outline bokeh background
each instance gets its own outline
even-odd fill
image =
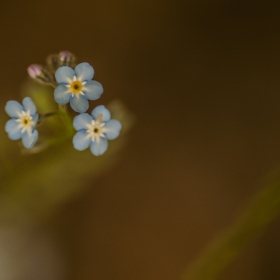
[[[108,163],[110,168],[97,177],[88,173],[80,182],[81,192],[60,204],[52,214],[18,231],[6,226],[0,235],[2,269],[8,270],[10,264],[2,261],[8,259],[14,262],[13,271],[20,271],[17,276],[0,274],[0,280],[45,279],[51,280],[62,279],[78,280],[100,279],[132,280],[178,279],[188,264],[196,258],[207,244],[235,220],[270,171],[276,169],[280,162],[280,34],[280,1],[223,0],[170,1],[147,0],[59,1],[31,1],[5,1],[1,2],[0,32],[1,90],[0,101],[2,108],[9,99],[21,100],[19,93],[27,76],[26,67],[33,63],[44,63],[46,55],[64,50],[73,51],[81,62],[88,61],[95,69],[95,78],[104,85],[104,94],[98,102],[106,104],[119,99],[134,116],[134,125],[125,136],[125,144],[114,156],[114,164]],[[220,279],[235,280],[248,280],[279,279],[280,228],[278,219],[221,275]],[[59,189],[68,187],[62,183],[51,187]],[[61,169],[61,175],[67,177],[67,169]],[[6,141],[6,135],[2,132],[0,141]],[[44,162],[44,151],[39,158]],[[3,123],[9,118],[3,114]]]

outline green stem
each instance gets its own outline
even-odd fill
[[[220,274],[229,264],[233,262],[247,245],[258,237],[265,229],[280,213],[280,181],[266,186],[255,195],[245,213],[231,226],[220,236],[220,238],[213,242],[193,264],[189,268],[181,279],[184,280],[215,280]]]
[[[66,105],[60,105],[59,103],[59,110],[56,114],[60,116],[65,126],[65,131],[63,135],[56,138],[46,140],[46,143],[51,146],[59,144],[64,142],[70,138],[72,138],[74,134],[74,130],[71,117],[68,114]],[[52,116],[52,113],[51,114]]]
[[[70,116],[69,116],[67,112],[67,107],[64,105],[60,105],[59,103],[58,111],[44,114],[41,114],[37,125],[41,125],[44,121],[46,119],[50,117],[57,116],[59,116],[64,124],[65,132],[64,130],[63,135],[50,139],[45,140],[42,144],[41,147],[42,148],[46,147],[45,146],[45,145],[50,146],[56,145],[64,142],[73,137],[74,133],[74,129],[72,124],[72,120]],[[40,148],[40,145],[38,146],[37,144],[37,148]]]
[[[67,112],[67,108],[66,105],[60,105],[59,103],[59,110],[61,118],[65,125],[67,133],[72,135],[74,131],[72,120],[70,116],[69,116]]]
[[[57,112],[49,112],[51,113],[43,114],[39,114],[39,119],[37,123],[37,126],[42,124],[44,121],[46,119],[50,117],[59,115],[61,113]]]

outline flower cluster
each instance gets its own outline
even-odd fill
[[[72,109],[80,114],[74,117],[73,122],[73,128],[77,131],[73,138],[73,144],[74,148],[81,151],[89,147],[92,153],[97,156],[101,155],[107,150],[108,144],[108,140],[112,140],[118,137],[122,127],[120,122],[111,118],[109,110],[103,105],[97,106],[90,114],[86,113],[89,107],[89,100],[94,100],[99,99],[103,92],[103,88],[101,84],[93,79],[94,73],[93,67],[88,63],[84,62],[76,65],[76,59],[74,55],[66,50],[58,54],[50,55],[47,59],[47,65],[43,66],[36,64],[30,65],[27,70],[30,77],[42,83],[50,85],[54,88],[54,100],[59,104],[58,111],[46,114],[41,114],[37,113],[36,106],[29,96],[23,99],[22,105],[16,101],[8,101],[5,107],[5,111],[12,118],[5,124],[5,129],[10,139],[15,140],[22,139],[22,143],[24,147],[29,149],[33,147],[38,139],[38,131],[36,127],[43,122],[45,118],[58,114],[62,109],[65,113],[65,105],[69,102]]]

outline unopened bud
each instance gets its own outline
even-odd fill
[[[63,51],[58,54],[53,54],[48,56],[47,59],[47,66],[49,70],[53,73],[55,73],[58,68],[62,66],[68,66],[72,68],[73,68],[77,65],[75,63],[76,59],[74,55],[70,52],[65,50],[66,51]]]
[[[52,73],[56,73],[54,72],[60,67],[59,63],[60,64],[58,55],[56,54],[51,54],[53,55],[49,55],[47,58],[47,65],[49,69],[50,69]]]
[[[59,53],[59,57],[61,61],[68,60],[70,60],[72,55],[69,51],[63,51]]]
[[[27,71],[30,77],[42,83],[49,84],[55,86],[54,79],[51,73],[45,68],[40,65],[36,64],[31,64],[27,69]]]
[[[30,65],[27,69],[28,74],[31,78],[35,78],[41,75],[42,71],[42,66],[41,66],[37,64],[34,64]]]
[[[75,61],[75,56],[70,52],[65,50],[65,51],[60,52],[58,56],[59,56],[60,64],[60,66],[67,66],[74,67]]]

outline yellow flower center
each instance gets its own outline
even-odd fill
[[[81,82],[79,81],[73,81],[70,86],[71,91],[76,94],[81,92],[82,88],[83,87]]]
[[[32,118],[25,116],[26,117],[22,117],[21,122],[23,126],[29,126],[30,124],[30,122]]]
[[[18,129],[19,128],[21,129],[21,133],[24,133],[26,130],[28,134],[30,134],[32,133],[32,129],[35,124],[35,121],[34,121],[32,116],[31,116],[29,111],[21,111],[18,115],[19,118],[15,119],[17,120],[15,121],[19,123]]]
[[[91,138],[92,142],[96,141],[99,142],[101,137],[105,137],[104,132],[105,132],[104,125],[105,127],[105,123],[102,122],[103,116],[104,115],[100,114],[95,122],[95,120],[90,121],[92,122],[86,125],[88,129],[85,131],[88,133],[87,137]]]

